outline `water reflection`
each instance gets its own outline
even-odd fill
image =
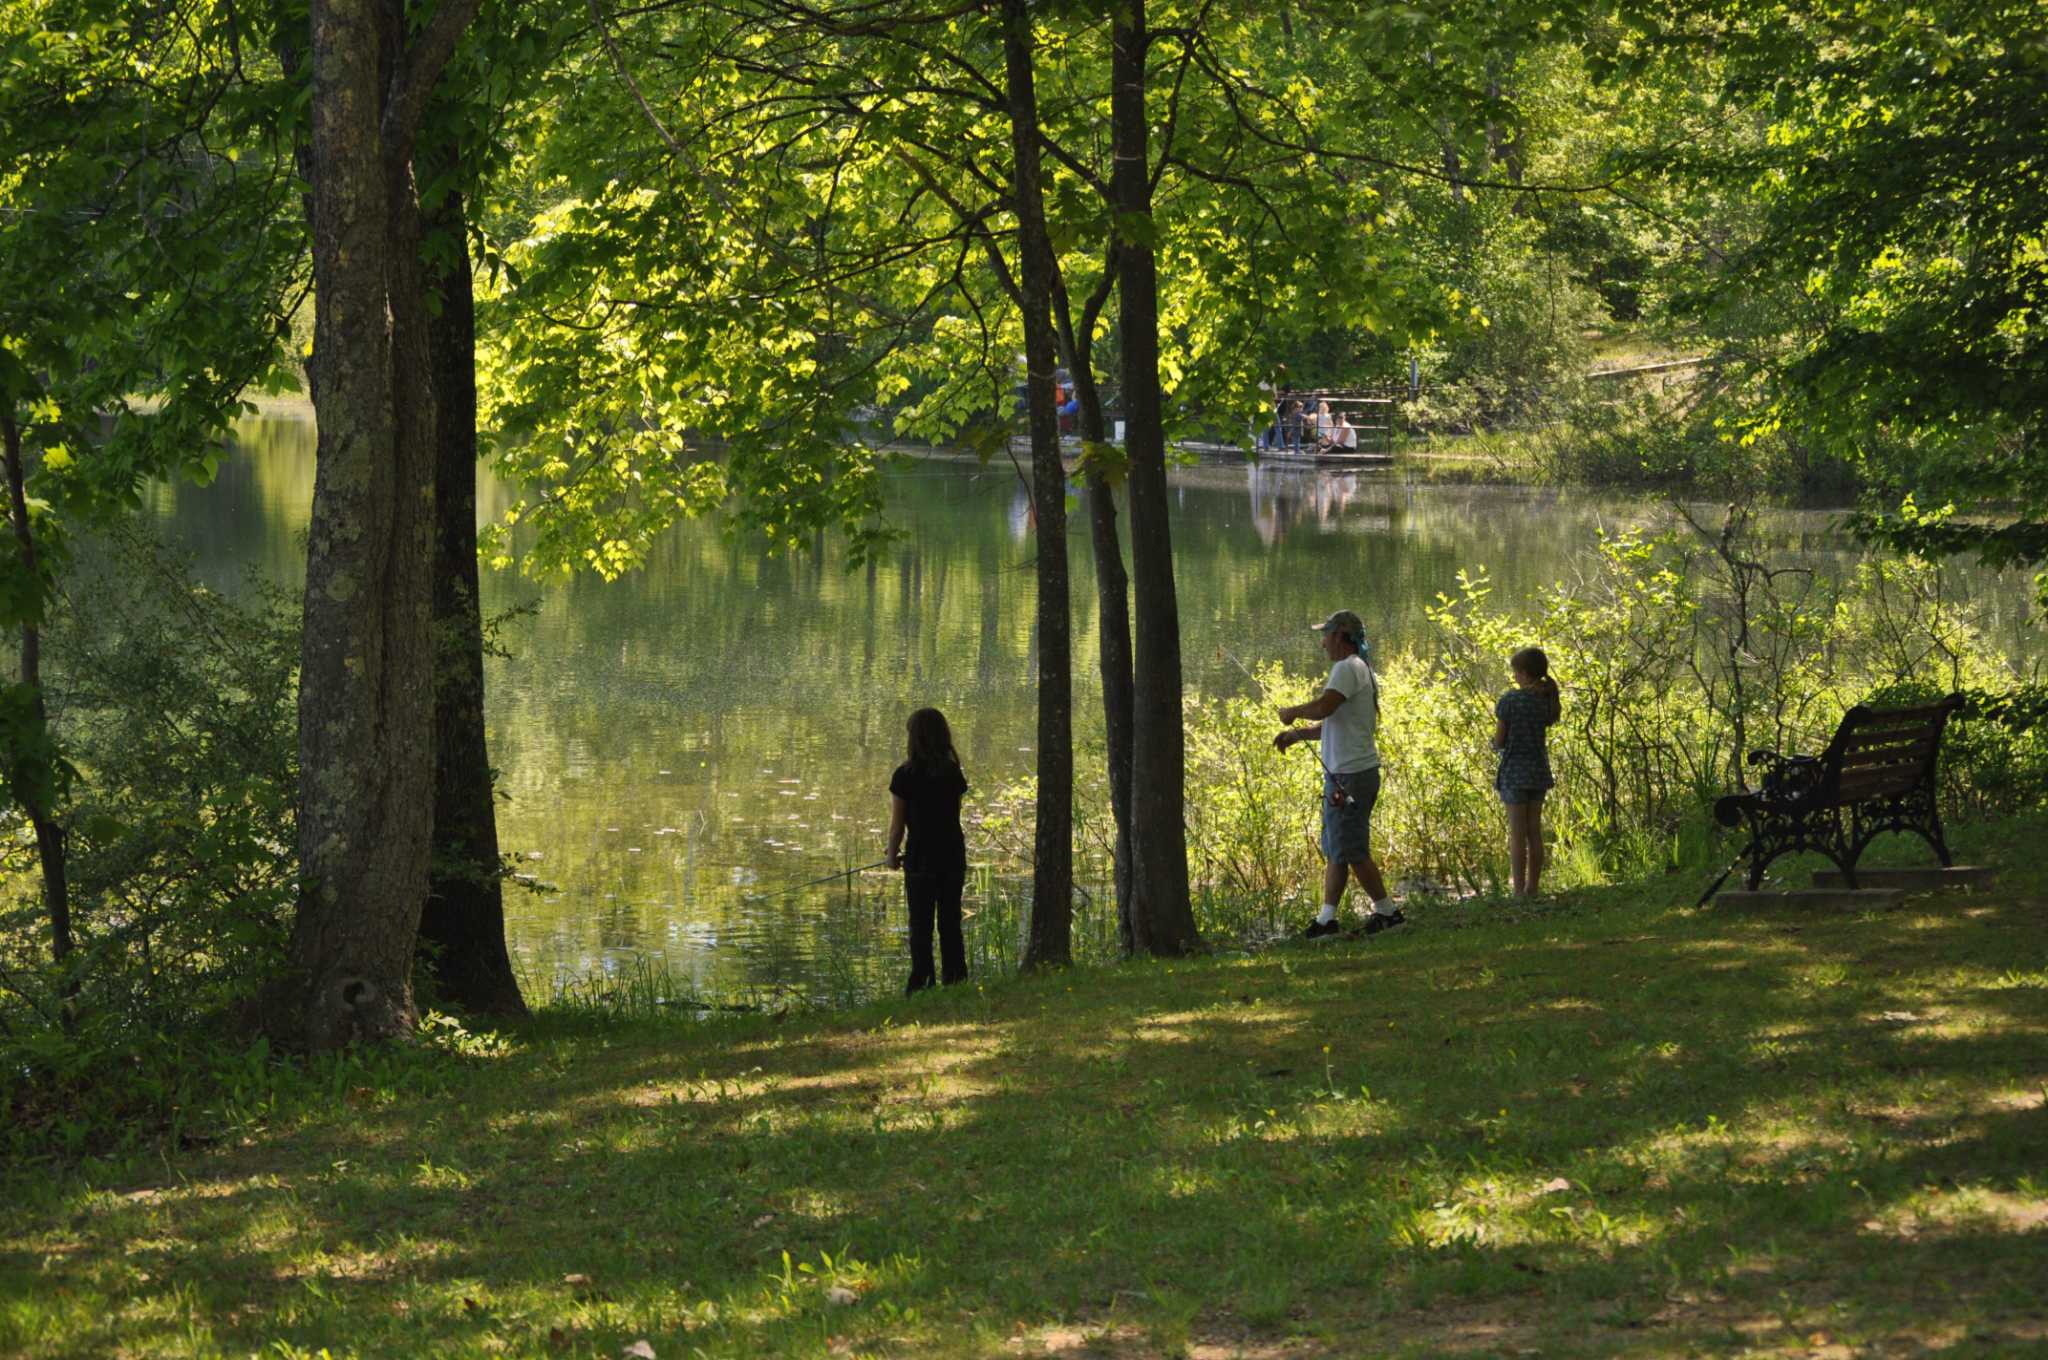
[[[1371,487],[1388,485],[1388,473],[1255,463],[1244,469],[1251,519],[1262,541],[1270,546],[1300,525],[1324,531],[1391,533],[1394,527],[1391,509],[1378,505],[1365,506]]]
[[[891,476],[888,505],[903,538],[852,573],[829,543],[814,559],[772,557],[706,523],[683,526],[657,546],[646,571],[614,584],[584,578],[543,588],[506,575],[485,579],[486,609],[534,604],[506,639],[515,655],[487,663],[489,739],[504,791],[500,838],[533,881],[507,899],[511,944],[529,974],[579,974],[657,953],[671,971],[714,993],[826,990],[839,996],[895,986],[902,971],[902,907],[893,876],[874,871],[791,896],[776,889],[881,858],[888,780],[911,708],[934,703],[951,715],[972,783],[983,798],[1032,766],[1035,645],[1029,500],[1011,469],[934,456]],[[1659,505],[1527,490],[1417,487],[1396,470],[1334,472],[1229,463],[1177,469],[1173,501],[1184,652],[1192,685],[1235,691],[1244,681],[1216,649],[1310,666],[1317,654],[1304,626],[1340,605],[1361,608],[1380,647],[1426,645],[1424,607],[1464,569],[1486,565],[1505,600],[1564,577],[1600,532],[1667,523]],[[312,433],[307,421],[274,415],[250,421],[211,487],[156,487],[154,507],[211,583],[231,590],[248,567],[289,585],[299,582],[312,484]],[[1094,676],[1097,618],[1084,494],[1070,525],[1078,741],[1100,744]],[[1771,522],[1781,544],[1831,551],[1846,570],[1855,555],[1821,515],[1785,515]],[[499,516],[512,496],[485,478],[479,514]],[[2005,612],[2016,637],[2027,636],[2019,590]]]

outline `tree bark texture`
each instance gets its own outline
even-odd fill
[[[1099,640],[1098,653],[1106,736],[1106,760],[1114,831],[1113,882],[1117,905],[1119,945],[1125,955],[1135,951],[1131,909],[1133,874],[1131,834],[1133,686],[1128,577],[1122,558],[1114,489],[1099,467],[1091,467],[1084,476],[1088,492],[1091,539],[1095,553]],[[1098,428],[1101,422],[1099,395],[1096,400]],[[1083,397],[1083,416],[1090,402]],[[1083,437],[1100,439],[1100,433]]]
[[[433,835],[427,896],[420,924],[420,945],[440,999],[472,1012],[513,1018],[527,1014],[505,941],[502,873],[495,819],[494,775],[489,761],[484,718],[483,638],[476,537],[476,468],[477,464],[474,305],[464,202],[452,191],[431,212],[427,226],[442,242],[429,267],[429,287],[440,303],[429,324],[436,422],[432,594],[435,659]]]
[[[1054,259],[1044,213],[1030,13],[1028,0],[1004,0],[1006,83],[1014,157],[1013,205],[1019,224],[1019,289],[1025,339],[1034,510],[1037,530],[1036,605],[1038,672],[1037,784],[1033,903],[1022,960],[1025,970],[1071,963],[1072,838],[1071,642],[1064,469],[1061,456],[1055,393],[1056,340],[1051,312]]]
[[[433,661],[430,576],[435,418],[411,151],[419,67],[407,62],[404,0],[314,0],[311,7],[313,246],[316,305],[313,391],[318,431],[316,476],[309,536],[299,714],[301,887],[289,953],[305,992],[302,1037],[317,1050],[404,1034],[415,1022],[410,970],[427,884],[433,801]],[[442,14],[420,40],[445,35]]]
[[[1189,895],[1184,816],[1184,741],[1179,630],[1169,523],[1158,343],[1157,281],[1145,108],[1148,35],[1143,0],[1125,0],[1114,14],[1112,66],[1113,228],[1119,251],[1120,330],[1131,541],[1134,630],[1131,833],[1133,857],[1132,944],[1153,955],[1184,955],[1200,946]]]
[[[18,681],[28,699],[27,723],[18,736],[21,748],[5,753],[7,782],[15,801],[29,819],[36,839],[46,913],[50,924],[52,962],[62,968],[75,949],[69,897],[65,829],[55,818],[53,805],[56,773],[46,705],[40,678],[40,627],[31,619],[21,624]],[[37,547],[25,493],[26,473],[21,428],[11,409],[0,411],[0,449],[4,449],[9,518],[24,579],[41,586]],[[60,990],[68,1001],[79,993],[76,976],[66,979]]]
[[[1114,484],[1098,454],[1112,448],[1099,388],[1092,367],[1095,324],[1115,280],[1114,255],[1097,291],[1086,300],[1078,324],[1072,316],[1067,295],[1056,276],[1054,297],[1062,350],[1080,403],[1079,428],[1085,446],[1083,480],[1087,489],[1098,608],[1098,656],[1105,723],[1107,772],[1114,829],[1113,876],[1120,950],[1128,956],[1135,948],[1131,922],[1132,870],[1130,839],[1131,762],[1133,688],[1128,575],[1123,560]]]

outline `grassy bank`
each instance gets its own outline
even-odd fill
[[[1448,905],[1387,937],[1185,963],[1084,970],[817,1017],[680,1022],[558,1011],[507,1037],[442,1036],[405,1055],[331,1068],[325,1097],[193,1132],[219,1141],[99,1184],[11,1178],[0,1215],[0,1354],[25,1356],[404,1355],[613,1357],[642,1339],[654,1355],[1281,1355],[2006,1354],[2048,1342],[2048,940],[2038,820],[1965,831],[1969,853],[2003,865],[1997,889],[1860,915],[1691,912],[1692,881],[1589,892],[1535,910]]]

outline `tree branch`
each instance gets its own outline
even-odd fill
[[[396,152],[408,158],[430,97],[460,39],[479,11],[482,0],[442,0],[426,27],[405,53],[394,76],[381,122],[381,132],[389,155]]]

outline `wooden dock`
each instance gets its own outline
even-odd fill
[[[1195,440],[1169,440],[1169,448],[1208,459],[1230,459],[1276,466],[1333,470],[1391,466],[1395,460],[1390,452],[1341,450],[1289,452],[1254,448],[1250,440],[1239,444]],[[1080,454],[1082,442],[1078,436],[1066,435],[1061,438],[1062,454],[1070,456]],[[1014,455],[1030,454],[1030,439],[1022,435],[1010,437],[1009,448]]]
[[[1379,389],[1332,388],[1303,390],[1283,389],[1273,395],[1273,404],[1257,432],[1260,456],[1321,462],[1335,455],[1354,462],[1391,461],[1397,398]],[[1317,452],[1316,411],[1321,403],[1329,404],[1333,416],[1342,413],[1356,432],[1355,447]],[[1289,448],[1284,441],[1264,442],[1281,424],[1280,404],[1301,401],[1301,449]]]

